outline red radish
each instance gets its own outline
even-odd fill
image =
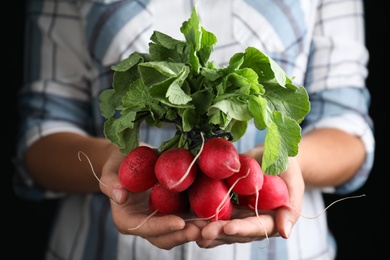
[[[128,190],[132,192],[140,192],[145,191],[152,187],[157,181],[154,171],[155,165],[158,158],[158,154],[155,150],[147,146],[139,146],[131,151],[123,160],[119,168],[118,175],[120,183]]]
[[[166,189],[160,182],[156,182],[151,189],[149,197],[148,205],[151,212],[141,223],[134,227],[128,228],[128,230],[136,230],[144,224],[153,216],[157,214],[163,215],[170,214],[175,214],[189,212],[190,208],[188,197],[188,191],[178,192],[173,191]]]
[[[198,167],[195,162],[193,154],[189,150],[182,148],[175,147],[167,150],[162,153],[157,160],[154,170],[156,176],[159,182],[165,187],[170,190],[180,192],[178,191],[183,191],[189,187],[194,181],[197,175]]]
[[[278,208],[283,206],[286,207],[290,207],[289,200],[289,192],[286,184],[282,178],[278,175],[274,176],[264,174],[264,179],[263,186],[260,192],[257,205],[259,210],[269,210]]]
[[[233,144],[229,141],[223,138],[215,137],[206,141],[202,151],[199,155],[198,159],[198,163],[199,167],[203,172],[205,174],[211,178],[218,179],[223,179],[228,177],[239,171],[240,167],[239,153]]]
[[[235,173],[229,177],[228,176],[225,180],[228,186],[228,187],[232,187],[232,191],[236,192],[237,194],[244,195],[248,195],[255,194],[262,188],[264,177],[262,170],[258,162],[252,157],[243,154],[239,154],[239,157],[241,166],[239,172]]]
[[[259,190],[259,195],[257,205],[257,209],[262,210],[272,210],[283,206],[290,208],[289,199],[289,194],[287,186],[283,179],[277,175],[275,176],[264,174],[264,178],[263,185],[260,191]],[[250,195],[245,199],[247,199],[246,203],[250,208],[255,208],[256,202],[256,195]]]
[[[179,213],[188,212],[190,208],[188,197],[188,191],[178,192],[172,191],[165,188],[162,184],[158,182],[152,187],[149,199],[149,207],[152,213],[156,211],[160,214],[172,214]]]
[[[230,198],[229,194],[229,190],[227,186],[223,180],[217,179],[213,179],[204,174],[199,172],[198,176],[188,191],[189,200],[191,208],[198,217],[205,218],[212,220],[227,220],[231,217],[233,210],[233,204]]]

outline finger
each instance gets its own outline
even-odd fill
[[[97,177],[99,181],[99,186],[101,191],[118,204],[122,204],[126,202],[128,197],[128,192],[120,183],[118,176],[118,172],[119,166],[124,157],[119,151],[113,152],[110,156],[110,158],[103,167],[102,172],[100,178]]]
[[[267,239],[271,236],[278,236],[277,232],[275,228],[274,221],[271,216],[267,216],[267,218],[261,218],[261,220],[257,219],[257,221],[264,221],[265,225],[263,222],[260,226],[258,222],[255,223],[248,219],[242,220],[233,220],[226,223],[218,234],[218,237],[215,237],[216,233],[212,236],[208,236],[204,228],[202,231],[202,239],[197,241],[198,246],[202,248],[211,248],[226,244],[241,243],[248,243],[254,241],[259,241]],[[209,228],[213,226],[215,227],[218,225],[211,225],[207,227]],[[269,223],[265,220],[269,218]],[[270,229],[267,232],[266,229]]]
[[[113,214],[114,223],[119,231],[124,234],[131,234],[140,236],[144,237],[157,236],[173,232],[173,231],[180,230],[184,228],[186,223],[181,217],[173,215],[165,215],[163,216],[155,215],[155,213],[150,213],[147,206],[138,205],[134,205],[128,206],[118,205],[115,203],[111,203]]]
[[[187,223],[187,225],[183,229],[168,233],[163,235],[153,237],[145,238],[154,245],[160,248],[168,250],[179,245],[181,245],[187,243],[191,241],[196,241],[201,239],[201,229],[195,225],[191,223]]]
[[[243,243],[255,240],[260,240],[265,238],[268,236],[272,236],[276,235],[276,229],[275,222],[272,215],[266,214],[250,217],[243,219],[235,219],[228,221],[218,221],[211,223],[203,228],[202,233],[202,237],[207,240],[223,239],[227,242],[239,242]]]
[[[298,220],[299,216],[296,212],[291,210],[290,208],[282,207],[278,209],[277,208],[276,217],[276,221],[278,229],[280,236],[286,239],[289,237],[291,232],[292,228],[297,220]]]
[[[289,207],[282,207],[276,210],[276,219],[277,223],[278,231],[282,237],[287,238],[289,237],[292,228],[300,216],[301,209],[305,186],[300,168],[296,160],[290,160],[289,167],[288,171],[281,173],[280,176],[285,182],[287,186],[289,193]]]
[[[257,216],[250,217],[243,219],[235,219],[231,221],[225,225],[223,230],[225,234],[232,236],[249,237],[253,237],[258,239],[262,239],[268,236],[274,235],[276,230],[275,221],[272,215],[268,214],[260,214]]]

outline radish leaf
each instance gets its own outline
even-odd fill
[[[128,57],[112,67],[114,75],[112,88],[103,91],[99,96],[101,114],[106,120],[104,127],[105,137],[120,148],[123,153],[127,154],[139,145],[139,126],[144,121],[151,127],[161,127],[167,124],[174,124],[177,130],[176,135],[170,140],[163,141],[159,148],[159,153],[176,146],[189,149],[195,154],[202,142],[201,134],[206,140],[216,136],[225,137],[234,143],[245,134],[249,121],[253,120],[258,131],[267,130],[265,140],[262,167],[264,173],[276,175],[287,169],[289,156],[295,156],[298,152],[298,144],[301,139],[301,123],[310,110],[310,104],[307,92],[303,86],[296,86],[277,63],[264,53],[253,47],[247,47],[244,52],[234,54],[226,67],[221,67],[209,59],[217,40],[216,36],[202,27],[195,6],[190,18],[182,24],[180,30],[186,40],[178,40],[161,32],[154,31],[150,38],[149,53],[132,53]]]

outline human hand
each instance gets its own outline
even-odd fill
[[[287,170],[279,175],[286,182],[289,192],[289,199],[290,207],[281,207],[275,210],[267,211],[259,211],[257,217],[254,211],[245,207],[236,207],[231,220],[222,220],[210,222],[202,227],[202,238],[196,242],[200,247],[207,248],[212,248],[224,244],[241,243],[245,243],[257,240],[263,240],[275,236],[280,236],[287,239],[289,237],[291,230],[298,219],[303,197],[304,189],[304,182],[300,168],[296,159],[292,156]],[[262,153],[262,147],[260,146],[246,153],[259,161]]]
[[[126,190],[120,183],[118,177],[118,172],[119,166],[124,157],[122,153],[118,149],[114,149],[102,170],[100,189],[105,194],[111,199],[111,205],[113,220],[116,227],[120,233],[139,236],[144,238],[157,247],[164,249],[170,249],[176,246],[192,241],[198,240],[201,235],[201,231],[199,227],[202,226],[201,221],[191,222],[186,222],[182,217],[174,215],[151,215],[148,207],[149,191],[137,193],[133,193]]]

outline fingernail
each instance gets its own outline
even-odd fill
[[[113,200],[117,203],[119,203],[120,199],[121,201],[122,194],[122,190],[120,189],[114,189],[113,192]]]
[[[286,240],[290,235],[292,227],[292,222],[288,221],[285,225],[285,231],[286,237],[285,236]]]

